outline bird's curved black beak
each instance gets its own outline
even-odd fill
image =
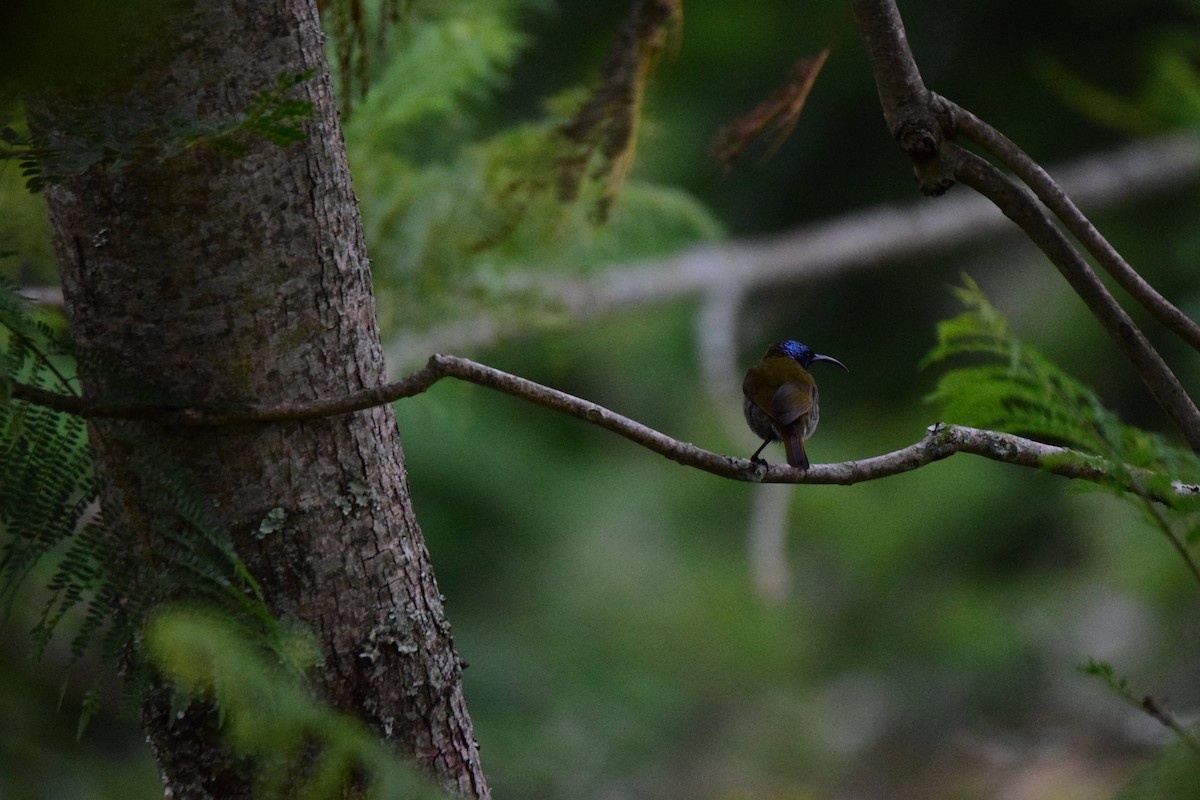
[[[841,362],[835,358],[826,355],[816,354],[813,357],[813,362],[821,361],[831,363],[839,367],[848,372],[848,368]]]

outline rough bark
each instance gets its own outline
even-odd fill
[[[130,50],[123,71],[80,82],[74,89],[44,89],[28,103],[31,126],[60,156],[43,167],[59,181],[46,188],[71,331],[77,344],[87,397],[226,405],[325,398],[383,383],[385,371],[364,244],[314,6],[309,0],[206,0],[175,4],[146,42]],[[323,420],[199,429],[135,421],[93,421],[91,429],[105,512],[127,527],[131,548],[154,548],[142,521],[154,511],[138,477],[167,463],[186,472],[233,538],[277,615],[299,619],[315,630],[326,657],[318,683],[329,701],[360,716],[458,795],[488,797],[461,688],[461,670],[427,552],[410,503],[399,437],[390,405]],[[178,718],[160,694],[150,695],[143,720],[172,797],[246,797],[250,787],[248,769],[220,748],[210,711],[196,703]],[[248,151],[233,151],[200,134],[227,127],[282,76],[312,69],[316,74],[291,92],[316,106],[300,141],[284,147],[243,131],[234,136]],[[284,510],[284,530],[263,536],[259,525],[274,508]]]

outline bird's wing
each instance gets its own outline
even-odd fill
[[[788,382],[781,385],[772,396],[771,403],[771,415],[779,425],[790,425],[812,409],[814,397],[814,386]]]

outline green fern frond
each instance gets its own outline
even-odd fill
[[[401,322],[415,329],[482,312],[509,316],[525,323],[558,313],[550,296],[530,297],[525,279],[515,291],[506,285],[504,273],[516,271],[526,278],[535,270],[572,278],[592,274],[605,265],[655,257],[685,246],[722,237],[721,227],[698,201],[683,192],[630,180],[602,226],[589,213],[602,186],[586,187],[575,202],[564,203],[558,193],[555,165],[568,151],[569,144],[556,134],[556,119],[510,129],[466,148],[449,162],[416,166],[391,153],[362,154],[355,159],[387,166],[356,177],[368,239],[379,256],[372,265],[379,292],[390,300],[380,305],[381,325],[390,331]]]
[[[1190,451],[1174,446],[1159,436],[1121,423],[1093,392],[1028,345],[1011,336],[1004,318],[989,304],[977,284],[964,276],[964,286],[954,291],[968,310],[938,325],[938,341],[922,365],[941,364],[951,359],[976,362],[946,369],[928,400],[940,406],[947,421],[1019,434],[1064,445],[1103,457],[1109,478],[1103,485],[1138,507],[1149,524],[1161,532],[1199,582],[1200,563],[1192,557],[1190,546],[1200,539],[1200,497],[1176,490],[1177,484],[1200,484],[1200,458]]]
[[[546,101],[543,115],[483,135],[471,121],[473,108],[494,97],[526,42],[513,21],[537,0],[470,1],[409,11],[392,31],[397,46],[391,60],[373,77],[372,88],[344,129],[369,244],[377,255],[372,267],[378,293],[389,301],[379,303],[382,328],[426,329],[460,317],[485,314],[532,326],[564,319],[551,292],[529,292],[528,274],[535,270],[553,270],[573,278],[607,264],[652,257],[682,246],[720,238],[719,226],[697,201],[677,191],[624,179],[633,151],[634,120],[625,119],[626,145],[610,151],[573,123],[594,96],[581,89],[567,89]],[[595,108],[588,118],[604,131],[604,114]],[[519,280],[505,282],[508,271],[520,271]],[[635,102],[622,110],[628,115],[641,110]]]
[[[964,276],[964,286],[953,291],[968,310],[961,314],[938,324],[938,342],[922,363],[923,368],[952,359],[968,359],[978,362],[952,368],[943,373],[928,400],[941,408],[946,419],[978,427],[997,429],[1071,445],[1098,454],[1108,450],[1097,427],[1096,410],[1100,406],[1094,394],[1034,350],[1011,336],[1005,319],[991,306],[976,283]]]
[[[414,15],[398,24],[392,33],[396,42],[386,66],[373,78],[371,87],[347,125],[347,140],[362,141],[373,149],[397,150],[407,145],[416,149],[404,153],[415,158],[450,143],[462,144],[471,131],[468,109],[506,85],[506,74],[527,42],[511,20],[515,10],[477,1],[448,4],[428,14]]]
[[[49,328],[33,319],[27,304],[7,281],[0,280],[0,385],[0,465],[0,604],[8,613],[16,590],[43,554],[57,548],[74,525],[81,502],[93,494],[85,427],[80,419],[11,399],[11,385],[17,381],[40,388],[70,391],[72,382],[64,364],[54,357],[66,349]]]
[[[256,763],[259,779],[256,797],[341,797],[345,786],[352,782],[363,784],[367,797],[441,798],[445,796],[404,763],[363,724],[324,705],[315,698],[298,674],[316,656],[307,640],[283,645],[288,652],[307,651],[309,662],[290,670],[274,658],[267,658],[257,642],[219,616],[179,604],[156,613],[146,629],[147,652],[160,673],[167,676],[182,697],[214,701],[222,717],[227,741],[236,752]]]
[[[945,369],[927,400],[938,406],[946,420],[983,428],[1002,430],[1072,447],[1106,458],[1119,473],[1130,467],[1142,467],[1166,479],[1187,480],[1200,474],[1200,467],[1194,454],[1169,445],[1161,437],[1121,423],[1091,390],[1030,346],[1013,337],[1003,316],[992,307],[977,284],[964,275],[964,285],[953,291],[968,310],[938,324],[937,343],[921,366],[939,365],[949,361],[970,362]]]
[[[94,647],[107,664],[123,663],[130,686],[145,686],[145,663],[138,658],[138,640],[152,610],[173,599],[189,598],[221,611],[265,647],[282,652],[283,634],[265,604],[259,586],[233,549],[228,535],[178,470],[161,461],[138,476],[148,512],[146,522],[154,547],[131,548],[127,533],[106,518],[100,506],[84,420],[13,398],[10,386],[17,382],[59,392],[74,392],[76,380],[68,345],[53,329],[32,318],[29,306],[0,277],[0,471],[0,613],[10,614],[18,592],[36,574],[49,576],[40,589],[45,598],[31,634],[34,653],[39,655],[64,625],[73,629],[69,637],[69,664],[75,663]]]

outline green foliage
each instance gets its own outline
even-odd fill
[[[607,264],[663,254],[689,243],[718,238],[721,229],[699,203],[680,191],[629,181],[614,202],[613,169],[622,172],[633,148],[598,156],[587,138],[572,139],[563,132],[590,98],[583,90],[566,88],[547,104],[542,119],[513,124],[481,137],[477,127],[482,108],[500,89],[526,40],[515,32],[515,15],[529,3],[469,2],[406,17],[393,31],[396,47],[345,130],[374,269],[382,327],[420,330],[483,312],[532,324],[562,320],[553,290],[529,291],[532,280],[551,275],[580,276]],[[611,162],[612,171],[596,160]]]
[[[1006,320],[987,301],[978,285],[964,276],[965,287],[952,290],[968,311],[937,324],[938,343],[922,362],[925,367],[956,357],[985,358],[984,363],[956,367],[941,374],[934,392],[926,399],[939,407],[946,420],[983,428],[998,429],[1082,448],[1096,454],[1107,450],[1095,423],[1099,403],[1091,391],[1066,374],[1032,348],[1010,337]]]
[[[926,366],[952,359],[972,358],[983,362],[951,368],[943,374],[929,399],[939,405],[948,419],[979,427],[999,429],[1065,444],[1103,457],[1109,465],[1112,491],[1137,505],[1150,525],[1162,533],[1199,582],[1200,572],[1190,548],[1200,537],[1195,500],[1178,499],[1172,488],[1180,482],[1194,484],[1200,471],[1196,456],[1144,431],[1121,424],[1092,391],[1028,345],[1011,336],[1004,318],[989,304],[977,284],[964,276],[964,286],[954,292],[969,310],[938,325],[938,343],[925,360]],[[1194,784],[1200,757],[1200,740],[1149,697],[1136,698],[1124,676],[1120,676],[1108,662],[1091,659],[1082,671],[1101,680],[1115,696],[1171,728],[1191,754],[1190,760],[1168,750],[1161,767],[1150,770],[1121,797],[1178,796],[1173,792],[1146,795],[1145,786],[1175,785],[1183,774],[1189,784]]]
[[[257,93],[244,108],[226,119],[201,126],[190,120],[164,120],[149,112],[90,122],[78,121],[64,127],[71,135],[57,142],[54,148],[10,124],[0,127],[0,161],[16,159],[29,192],[38,193],[48,183],[60,182],[65,176],[79,173],[97,164],[119,163],[147,155],[157,158],[166,158],[199,146],[212,146],[238,157],[246,156],[257,143],[264,140],[278,147],[285,147],[302,140],[305,134],[303,126],[312,116],[313,103],[290,96],[291,90],[312,78],[316,70],[308,70],[278,75],[274,86]]]
[[[26,189],[31,193],[38,193],[44,186],[44,181],[41,175],[40,162],[31,140],[27,135],[23,134],[11,125],[6,125],[0,129],[0,160],[16,160],[22,176],[25,180]]]
[[[1146,431],[1120,423],[1092,391],[1033,348],[1012,336],[1002,315],[990,305],[977,284],[964,276],[964,286],[953,290],[968,311],[938,324],[938,343],[923,361],[925,367],[953,359],[977,361],[945,370],[928,400],[938,406],[947,421],[1020,434],[1044,441],[1064,445],[1109,459],[1118,471],[1114,478],[1127,478],[1127,468],[1143,468],[1160,474],[1166,482],[1148,486],[1149,491],[1169,489],[1170,480],[1194,481],[1200,473],[1200,465],[1195,456]]]
[[[57,280],[57,265],[53,257],[47,213],[43,199],[29,192],[28,181],[32,176],[23,174],[25,168],[17,154],[19,147],[14,148],[6,144],[0,144],[0,273],[32,286],[53,285]],[[10,118],[8,127],[18,136],[19,122]],[[4,113],[0,110],[0,125],[5,124]]]
[[[279,147],[284,147],[304,139],[303,124],[312,116],[313,103],[287,97],[289,90],[311,79],[315,73],[314,68],[298,72],[278,75],[274,88],[260,91],[242,112],[230,121],[211,130],[201,131],[191,130],[184,126],[167,148],[168,152],[181,146],[190,147],[208,143],[230,152],[237,156],[245,156],[251,151],[255,140],[264,139]]]
[[[1108,127],[1134,135],[1143,135],[1170,128],[1193,127],[1200,122],[1200,67],[1197,62],[1200,51],[1200,39],[1193,32],[1175,28],[1156,43],[1149,54],[1142,84],[1134,97],[1127,97],[1099,86],[1075,73],[1053,58],[1043,58],[1035,64],[1035,74],[1067,104],[1086,116]]]
[[[265,798],[343,798],[343,788],[350,781],[366,784],[366,797],[419,799],[446,797],[412,771],[361,722],[331,709],[314,698],[302,677],[289,665],[315,662],[317,655],[307,637],[284,639],[285,660],[266,651],[221,616],[173,606],[155,614],[146,629],[146,646],[151,662],[184,694],[213,701],[220,710],[227,741],[237,754],[254,760],[259,769],[256,795]]]
[[[280,647],[280,630],[264,604],[257,585],[231,547],[228,538],[187,482],[166,462],[141,475],[142,490],[156,512],[147,519],[152,544],[137,545],[101,512],[85,426],[83,419],[12,397],[15,384],[74,394],[78,389],[68,345],[52,327],[31,317],[29,308],[6,281],[0,284],[0,460],[0,599],[7,617],[19,589],[36,575],[43,582],[44,605],[32,632],[35,655],[40,655],[65,621],[73,625],[68,662],[73,665],[94,645],[108,664],[122,662],[127,671],[128,700],[136,702],[146,677],[136,644],[149,611],[169,599],[185,597],[222,610],[268,646]],[[84,720],[97,702],[94,691],[85,702]]]
[[[1182,484],[1196,486],[1200,472],[1200,461],[1194,453],[1172,445],[1159,436],[1121,423],[1113,412],[1106,409],[1094,393],[1034,349],[1011,336],[1004,318],[990,305],[977,285],[964,275],[965,286],[954,291],[969,310],[938,325],[938,343],[923,362],[927,365],[964,357],[983,359],[983,363],[951,368],[943,374],[929,400],[940,406],[947,420],[984,428],[998,429],[1064,445],[1102,457],[1107,462],[1110,488],[1118,495],[1135,503],[1153,526],[1161,531],[1200,582],[1200,565],[1194,560],[1188,547],[1200,540],[1200,500],[1192,493],[1175,491]]]
[[[1137,697],[1130,687],[1127,678],[1117,674],[1112,664],[1091,658],[1080,670],[1085,674],[1097,678],[1117,697],[1131,706],[1145,712],[1173,731],[1177,739],[1173,746],[1164,749],[1162,754],[1118,795],[1118,800],[1131,800],[1145,798],[1200,798],[1200,784],[1195,780],[1200,769],[1200,738],[1190,729],[1182,724],[1151,696]]]
[[[391,52],[371,80],[371,91],[361,100],[350,125],[371,149],[388,149],[413,157],[448,144],[457,146],[468,140],[473,130],[472,120],[485,102],[506,84],[506,75],[528,42],[514,27],[515,12],[528,3],[473,1],[412,10],[390,30]]]
[[[18,382],[39,388],[72,392],[75,388],[70,362],[64,355],[60,336],[46,324],[32,319],[26,304],[7,281],[0,283],[0,391],[0,535],[4,536],[0,559],[0,598],[9,610],[17,585],[29,574],[37,560],[60,544],[62,537],[82,523],[82,534],[95,529],[87,511],[94,494],[83,420],[11,399],[13,383]]]

